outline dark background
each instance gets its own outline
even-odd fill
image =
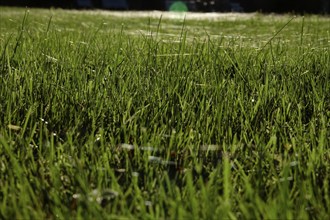
[[[234,11],[255,12],[253,11],[283,13],[289,12],[298,13],[308,13],[329,14],[330,10],[330,0],[183,0],[191,11],[218,11],[223,12]],[[70,8],[97,8],[121,10],[168,10],[171,3],[175,2],[173,0],[0,0],[0,5],[5,6],[36,7],[42,7],[47,8],[47,7]],[[109,4],[104,4],[105,1]],[[90,2],[87,5],[86,2]]]

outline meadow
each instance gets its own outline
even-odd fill
[[[69,11],[57,9],[23,9],[1,7],[0,13],[0,219],[329,219],[330,195],[330,21],[329,17],[312,15],[300,16],[291,15],[233,14],[183,14],[152,12]]]

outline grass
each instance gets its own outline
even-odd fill
[[[291,15],[231,15],[217,19],[199,19],[164,13],[146,16],[101,12],[6,8],[0,9],[0,171],[0,217],[6,219],[228,219],[329,219],[329,193],[330,153],[330,45],[329,18],[318,16],[295,17]]]

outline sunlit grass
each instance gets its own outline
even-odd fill
[[[82,218],[92,219],[117,218],[221,219],[226,218],[271,219],[306,218],[327,219],[330,205],[329,193],[330,85],[330,50],[329,18],[317,16],[296,17],[254,14],[242,16],[229,13],[227,18],[210,14],[211,19],[197,19],[194,14],[174,16],[165,13],[146,16],[137,13],[122,17],[115,13],[82,11],[48,10],[0,8],[0,158],[1,217],[5,219]]]

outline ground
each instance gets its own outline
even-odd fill
[[[0,9],[0,177],[0,216],[5,219],[66,219],[70,218],[103,219],[123,218],[164,219],[219,219],[223,218],[274,219],[328,219],[330,203],[329,195],[330,87],[330,57],[329,18],[315,15],[304,16],[286,15],[194,13],[81,11],[6,8]]]

